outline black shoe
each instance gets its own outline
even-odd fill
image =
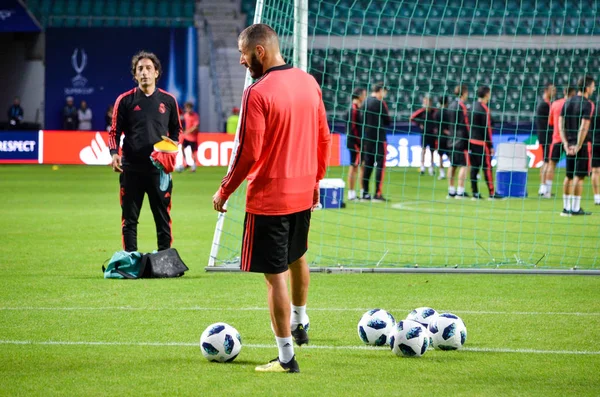
[[[309,338],[307,332],[302,324],[298,324],[298,325],[295,329],[291,331],[292,336],[297,345],[300,346],[304,344],[308,344],[309,340]]]
[[[497,193],[495,193],[489,197],[489,199],[494,200],[501,200],[505,199],[505,197]]]
[[[447,197],[445,198],[449,199],[452,199],[456,197],[456,193],[448,193]]]
[[[485,198],[479,193],[474,193],[472,199],[473,200],[481,200]]]
[[[362,198],[361,196],[361,201],[370,201],[372,198],[370,194],[368,193],[363,193]]]
[[[375,195],[372,199],[372,201],[383,202],[385,202],[390,201],[382,196],[384,195],[379,194],[381,195]]]
[[[254,369],[258,372],[268,372],[291,373],[298,373],[300,372],[298,364],[294,356],[288,363],[281,363],[278,358],[272,360],[268,363],[264,365],[258,366]]]
[[[456,199],[461,199],[471,197],[465,192],[460,194],[458,192],[455,196]]]
[[[600,206],[600,202],[597,202],[594,204]]]
[[[560,216],[567,217],[571,216],[572,212],[569,210],[563,209],[561,213],[560,212]]]
[[[580,210],[576,212],[575,211],[571,211],[571,215],[574,216],[583,216],[592,215],[592,213],[591,212],[587,212],[580,208]]]

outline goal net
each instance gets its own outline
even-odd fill
[[[556,95],[551,102],[564,97],[563,90],[585,75],[595,77],[600,65],[600,23],[596,22],[593,4],[561,2],[553,0],[523,1],[469,0],[429,1],[311,0],[304,11],[307,17],[306,36],[302,38],[302,11],[293,0],[242,1],[251,21],[270,24],[280,35],[283,58],[300,66],[302,46],[298,43],[305,43],[308,70],[320,83],[333,135],[332,163],[326,177],[344,180],[343,208],[325,208],[313,213],[309,243],[308,263],[317,267],[417,267],[598,268],[600,247],[600,212],[591,216],[562,216],[565,157],[558,158],[552,184],[539,176],[544,157],[535,121],[546,85],[555,85]],[[466,173],[465,190],[470,197],[459,199],[449,196],[448,173],[453,150],[441,156],[435,145],[441,142],[439,134],[422,162],[422,145],[428,126],[410,120],[428,96],[433,113],[438,112],[445,97],[448,104],[456,101],[455,86],[467,87],[469,96],[463,101],[471,124],[479,87],[490,87],[489,108],[493,131],[491,138],[496,155],[491,158],[494,191],[510,198],[492,201],[483,168],[475,180],[483,200],[473,200],[471,173]],[[388,201],[348,200],[350,156],[346,147],[347,121],[354,89],[365,88],[368,94],[377,82],[387,87],[386,102],[392,123],[386,127],[387,143],[381,192]],[[241,187],[228,201],[228,213],[217,222],[210,266],[239,266],[246,189]],[[580,207],[595,211],[591,177],[585,180]],[[593,116],[589,135],[598,137]],[[368,188],[374,196],[374,171]],[[324,197],[341,192],[326,188]],[[360,198],[360,179],[354,188]],[[430,134],[439,133],[437,126]]]

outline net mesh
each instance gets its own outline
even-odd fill
[[[341,165],[329,167],[327,178],[347,179],[349,164],[345,135],[352,93],[357,86],[370,90],[375,83],[382,82],[389,88],[386,100],[392,120],[388,131],[386,161],[382,192],[388,202],[346,201],[346,208],[315,211],[312,219],[308,259],[313,266],[380,267],[408,266],[431,267],[459,266],[476,267],[502,266],[515,267],[598,268],[600,216],[561,217],[564,158],[559,161],[548,198],[537,196],[543,155],[533,120],[545,85],[552,82],[557,88],[557,99],[563,96],[562,90],[586,73],[593,76],[600,66],[600,25],[596,20],[596,1],[560,2],[552,0],[524,2],[486,0],[412,1],[327,0],[309,2],[308,70],[321,85]],[[454,86],[466,84],[470,94],[465,103],[471,116],[477,88],[486,84],[492,90],[488,109],[492,112],[495,149],[500,143],[522,142],[526,151],[527,181],[517,180],[515,173],[508,173],[508,183],[527,197],[504,200],[460,200],[447,198],[448,181],[441,178],[440,162],[448,168],[449,159],[426,151],[424,176],[420,174],[422,130],[408,119],[420,107],[424,96],[430,97],[435,108],[444,96],[454,100]],[[244,187],[229,199],[227,217],[221,228],[216,265],[239,263],[244,213]],[[262,21],[272,26],[280,36],[284,58],[291,62],[293,55],[294,1],[264,1]],[[581,207],[593,209],[594,203],[590,179],[585,180]],[[487,188],[480,171],[479,191],[487,196]],[[494,168],[496,189],[502,181]],[[242,5],[253,15],[249,2]],[[470,195],[470,182],[467,176],[466,189]]]

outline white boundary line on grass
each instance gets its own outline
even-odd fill
[[[186,307],[162,308],[150,307],[146,308],[142,307],[118,306],[100,307],[42,307],[26,306],[20,307],[17,306],[13,307],[0,307],[0,311],[112,311],[116,310],[127,311],[268,311],[267,307],[220,308],[212,307]],[[459,314],[494,315],[527,315],[536,316],[540,315],[559,316],[600,316],[600,312],[542,312],[536,311],[532,312],[522,311],[511,312],[507,311],[485,311],[463,310],[438,310],[439,313],[448,312]],[[364,312],[370,310],[370,308],[317,308],[309,307],[306,311],[339,311],[349,311]],[[389,312],[404,312],[408,313],[413,309],[399,308],[387,309]]]
[[[39,345],[62,346],[145,346],[168,347],[172,346],[179,347],[199,347],[199,343],[177,342],[115,342],[93,341],[34,341],[12,340],[0,340],[0,345]],[[467,348],[462,348],[462,351],[473,352],[500,353],[527,354],[577,355],[600,355],[600,351],[552,350],[524,349],[494,348]],[[349,346],[307,345],[300,348],[300,350],[311,349],[334,350],[389,350],[388,348],[382,347],[353,345]],[[276,345],[262,344],[244,344],[243,346],[247,348],[266,349],[275,349]]]

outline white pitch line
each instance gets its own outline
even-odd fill
[[[235,311],[267,311],[268,307],[250,307],[236,308],[228,307],[224,308],[206,307],[176,307],[172,308],[150,307],[146,308],[142,307],[116,306],[104,307],[42,307],[25,306],[21,307],[0,307],[0,311],[112,311],[116,310],[127,311]],[[521,311],[514,312],[504,311],[485,311],[463,310],[438,310],[439,313],[450,312],[460,314],[493,315],[524,315],[535,316],[539,315],[562,316],[600,316],[600,312],[541,312],[537,311],[533,312]],[[309,307],[307,311],[347,312],[365,312],[373,308],[317,308]],[[404,312],[409,313],[413,309],[399,308],[385,309],[391,312]]]
[[[14,340],[0,340],[0,345],[34,345],[67,346],[145,346],[168,347],[198,347],[199,343],[179,342],[115,342],[93,341],[36,341]],[[542,354],[565,355],[600,355],[600,351],[554,350],[524,349],[494,348],[469,348],[467,347],[460,350],[470,352],[501,353],[526,354]],[[306,345],[298,349],[302,350],[308,349],[331,350],[390,350],[386,347],[364,346],[359,345],[343,346],[315,345]],[[260,349],[275,349],[276,345],[266,344],[244,344],[242,347]]]

